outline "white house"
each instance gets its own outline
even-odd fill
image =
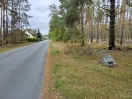
[[[30,34],[27,30],[25,33],[29,38],[33,38],[32,34]]]

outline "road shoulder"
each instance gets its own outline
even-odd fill
[[[44,70],[44,78],[42,92],[42,99],[53,99],[53,96],[51,92],[50,93],[50,89],[52,85],[52,81],[53,77],[52,76],[51,69],[53,65],[52,66],[53,62],[52,64],[52,58],[50,53],[51,51],[49,47],[48,50],[46,58],[46,62]]]

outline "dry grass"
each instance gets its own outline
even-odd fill
[[[57,94],[60,92],[54,92],[50,90],[53,90],[53,79],[52,68],[55,63],[54,57],[52,57],[52,53],[54,55],[58,55],[56,54],[56,50],[53,50],[51,51],[52,48],[50,44],[50,48],[49,46],[48,51],[46,58],[46,62],[44,70],[44,80],[43,85],[44,83],[42,90],[42,99],[59,99],[57,98],[61,95]]]
[[[53,65],[52,60],[51,54],[49,53],[51,53],[50,48],[48,48],[48,52],[46,58],[46,62],[44,72],[44,83],[42,93],[42,99],[53,99],[53,95],[50,93],[49,89],[51,88],[52,84],[52,80],[51,67]]]
[[[0,46],[0,53],[1,53],[14,49],[24,46],[29,45],[34,43],[32,42],[25,42],[27,43],[14,44],[9,44],[4,46]]]
[[[96,51],[103,48],[103,47],[107,45],[103,44],[97,44],[95,43],[91,45],[87,46],[81,47],[77,44],[69,44],[58,42],[54,43],[52,43],[50,47],[51,49],[50,57],[52,57],[52,65],[51,69],[53,74],[53,83],[49,90],[54,96],[57,99],[131,99],[132,97],[132,50],[130,51],[114,51],[110,53],[118,64],[117,66],[109,68],[109,67],[99,64],[98,60],[104,56],[102,55],[97,52]],[[56,99],[52,97],[51,99]],[[48,99],[50,98],[46,98],[44,99]]]

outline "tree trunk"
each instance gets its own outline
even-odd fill
[[[117,16],[118,21],[117,22],[118,26],[117,24],[118,31],[117,29],[117,40],[119,44],[120,42],[120,37],[121,37],[120,33],[121,29],[120,31],[121,27],[121,24],[120,26],[121,22],[121,15],[119,13]],[[119,7],[121,4],[120,3],[122,2],[118,2]],[[120,12],[120,8],[116,11]]]
[[[14,0],[12,0],[12,9],[11,22],[11,31],[15,30],[14,29],[14,12],[13,14],[14,8]]]
[[[82,3],[81,8],[81,31],[83,38],[82,36],[81,46],[84,46],[84,21],[83,23],[84,19],[84,8],[82,7],[84,7]]]
[[[98,21],[97,30],[97,38],[96,43],[99,43],[99,23]]]
[[[3,0],[3,14],[2,18],[3,16],[3,22],[2,20],[3,26],[3,39],[5,36],[5,0]]]
[[[97,38],[96,43],[99,43],[99,36],[100,32],[99,28],[100,22],[100,11],[99,13],[100,9],[100,0],[99,1],[98,14],[97,12],[98,16],[97,21],[98,21],[97,30]]]
[[[5,35],[7,39],[8,31],[8,0],[6,0],[6,35]],[[7,40],[7,42],[8,42],[8,41]]]
[[[1,29],[0,27],[1,36],[2,40],[1,38],[1,44],[3,47],[3,34],[2,27],[3,23],[2,25],[3,20],[2,15],[3,17],[3,5],[1,1]]]
[[[87,26],[86,24],[87,30],[87,39],[90,44],[89,40],[90,38],[90,22],[89,24],[90,16],[90,7],[88,7],[87,10]]]
[[[132,17],[131,19],[132,14],[129,15],[129,20],[130,24],[129,26],[130,36],[131,41],[132,39]]]
[[[115,0],[110,0],[110,27],[109,40],[109,48],[107,49],[111,50],[115,49]]]
[[[124,12],[122,12],[122,16],[121,25],[121,32],[120,45],[124,44],[123,43],[123,38],[124,34],[123,36],[124,32],[124,23],[125,13],[126,4],[126,0],[124,0],[123,6],[123,10]]]
[[[21,9],[21,4],[19,2],[19,18],[21,13],[20,7]],[[20,24],[21,26],[20,22],[20,18],[19,21],[19,29],[21,28]]]
[[[93,22],[94,10],[94,5],[92,3],[91,12],[91,18],[90,16],[91,20],[91,35],[90,33],[91,37],[91,43],[93,43]]]
[[[106,31],[105,35],[104,39],[105,38],[106,41],[108,34],[107,36],[108,32],[106,29],[109,29],[108,28],[108,23],[107,25],[108,20],[108,16],[106,16],[105,25],[106,28],[105,27],[105,33]],[[109,2],[108,0],[107,3],[107,7],[109,3]]]

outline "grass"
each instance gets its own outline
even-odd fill
[[[59,51],[57,50],[52,50],[51,54],[52,52],[52,55],[58,55],[59,53]]]
[[[69,43],[68,47],[66,43],[56,42],[58,43],[52,43],[51,52],[56,49],[59,54],[56,55],[52,54],[52,58],[54,65],[52,68],[52,72],[54,76],[53,87],[51,90],[52,91],[58,95],[58,91],[60,93],[58,97],[60,97],[57,99],[132,99],[132,50],[130,51],[114,51],[110,53],[114,58],[118,65],[114,67],[109,67],[101,65],[98,61],[104,56],[100,54],[95,51],[97,50],[104,47],[104,45],[100,44],[94,44],[80,48],[80,46],[76,44],[70,45]],[[86,50],[90,50],[88,52],[84,51]]]
[[[27,43],[14,44],[9,44],[4,46],[0,46],[0,53],[1,53],[14,49],[24,46],[29,45],[34,43],[32,42],[25,42]]]

